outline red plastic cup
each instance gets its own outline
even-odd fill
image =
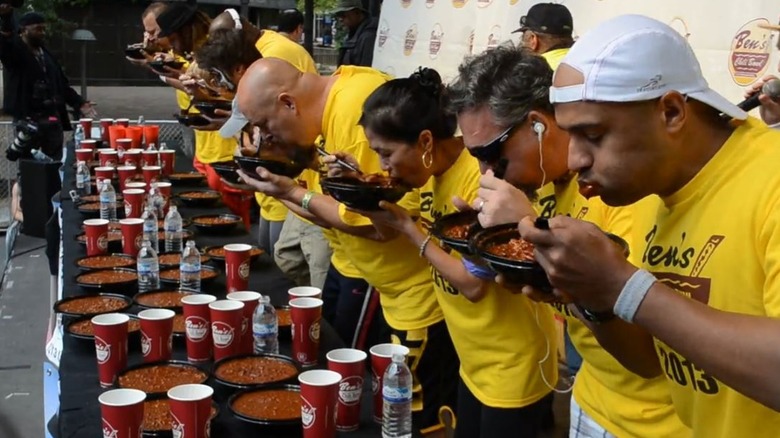
[[[200,438],[210,438],[210,429],[213,388],[202,384],[185,384],[173,387],[167,392],[172,420],[173,437]]]
[[[101,138],[103,142],[109,142],[110,140],[109,129],[113,124],[113,119],[112,119],[105,118],[100,120],[101,130]]]
[[[239,301],[244,303],[242,326],[241,332],[240,351],[241,354],[252,354],[254,351],[254,337],[252,329],[252,319],[254,312],[258,305],[261,297],[261,293],[250,291],[240,291],[227,294],[227,300]]]
[[[143,220],[138,218],[127,218],[119,220],[122,236],[122,241],[123,253],[130,255],[134,257],[136,256],[141,247],[143,235]]]
[[[159,133],[160,128],[159,125],[145,125],[142,127],[143,131],[144,143],[148,146],[152,144],[158,145]]]
[[[137,170],[135,166],[118,166],[117,170],[120,190],[124,191],[127,187],[126,188],[126,184],[133,181],[137,174]]]
[[[101,387],[111,387],[116,376],[120,372],[127,366],[128,336],[128,326],[129,316],[125,314],[109,313],[95,316],[91,320],[94,330],[94,338],[98,368],[99,379]]]
[[[301,392],[301,409],[304,438],[332,438],[336,436],[336,418],[339,388],[339,382],[343,379],[339,373],[328,370],[311,370],[301,373],[298,378]]]
[[[303,366],[312,366],[317,364],[320,338],[320,323],[323,301],[316,298],[297,298],[290,301],[292,325],[292,347],[294,359]]]
[[[92,149],[94,152],[97,148],[97,140],[91,139],[83,139],[79,144],[79,148],[84,149]]]
[[[392,361],[392,355],[395,353],[400,353],[406,356],[409,354],[409,349],[405,346],[398,344],[385,343],[376,345],[370,348],[371,360],[372,381],[373,403],[373,417],[375,422],[382,424],[383,401],[382,392],[383,377],[386,369]]]
[[[126,188],[129,189],[138,189],[142,190],[146,192],[147,187],[145,182],[135,181],[133,182],[126,183]]]
[[[320,288],[309,286],[300,286],[288,289],[288,301],[293,299],[300,298],[315,298],[322,299],[322,291]]]
[[[144,201],[145,193],[143,190],[137,189],[126,189],[122,191],[124,198],[124,209],[126,218],[140,218],[142,213]]]
[[[224,300],[219,300],[209,304],[213,345],[214,359],[216,361],[239,354],[240,350],[240,337],[243,315],[243,311],[244,303],[238,301]]]
[[[252,246],[247,244],[228,244],[223,247],[225,251],[225,266],[227,291],[231,292],[244,290],[248,288],[251,261],[250,256]]]
[[[173,319],[175,315],[175,311],[168,309],[155,309],[144,310],[138,313],[140,321],[142,354],[145,362],[152,362],[170,360],[172,355]]]
[[[112,166],[108,166],[104,167],[103,166],[94,168],[95,176],[95,180],[99,191],[103,180],[108,180],[110,184],[114,178],[115,168]]]
[[[163,197],[165,201],[163,208],[163,212],[167,215],[169,209],[171,196],[172,196],[172,183],[168,182],[156,182],[152,184],[152,188],[156,188]]]
[[[120,119],[115,119],[114,123],[117,125],[122,126],[126,128],[129,126],[129,119],[125,118],[118,118]]]
[[[125,152],[132,149],[132,140],[127,138],[120,138],[116,140],[116,150],[119,151]]]
[[[160,163],[160,155],[158,151],[154,151],[144,150],[142,153],[142,162],[144,166],[158,166]]]
[[[161,165],[163,168],[162,173],[166,176],[170,175],[174,173],[175,159],[175,151],[167,149],[165,150],[159,151],[160,161]]]
[[[132,149],[141,149],[142,147],[143,132],[143,128],[139,126],[131,126],[126,128],[126,137],[132,139]]]
[[[134,389],[116,389],[105,392],[99,396],[99,401],[101,406],[102,426],[103,437],[120,438],[141,438],[143,429],[144,409],[144,402],[146,398],[146,394],[142,391]]]
[[[81,149],[76,149],[75,152],[77,161],[83,161],[87,163],[93,161],[94,157],[94,149],[83,148]]]
[[[117,149],[117,144],[118,146],[117,139],[127,138],[126,128],[116,125],[112,125],[107,127],[108,134],[108,138],[103,140],[109,142],[110,147],[113,149]]]
[[[336,429],[345,432],[357,430],[360,422],[360,405],[365,373],[365,363],[368,355],[361,350],[346,348],[333,350],[327,353],[328,369],[338,373],[343,377],[339,383]]]
[[[215,296],[203,294],[192,294],[182,298],[183,314],[185,318],[186,338],[186,344],[188,361],[195,362],[201,362],[210,360],[212,351],[212,341],[210,325],[211,319],[209,305],[217,300]]]
[[[109,221],[105,219],[89,219],[82,221],[85,229],[87,253],[88,256],[93,256],[107,253],[108,245],[108,240],[107,238]]]
[[[85,140],[86,139],[91,139],[91,133],[92,129],[93,119],[89,118],[80,118],[79,122],[82,128]]]
[[[131,150],[126,150],[122,159],[124,165],[137,167],[135,169],[140,169],[142,162],[141,151],[136,149],[129,149]]]
[[[143,176],[148,188],[151,187],[151,184],[160,180],[161,176],[161,166],[143,166],[142,169]]]
[[[119,162],[118,153],[116,150],[108,149],[99,149],[99,156],[100,166],[107,167],[115,167]]]

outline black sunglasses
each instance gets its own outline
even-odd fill
[[[503,144],[507,141],[519,124],[517,124],[510,127],[490,142],[481,146],[467,148],[469,152],[473,157],[482,162],[488,164],[492,164],[498,162],[501,158]]]

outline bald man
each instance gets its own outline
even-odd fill
[[[263,181],[252,179],[241,173],[243,179],[258,190],[281,200],[294,211],[329,229],[327,233],[334,251],[323,295],[325,302],[323,313],[345,340],[354,339],[361,308],[373,285],[380,293],[382,313],[392,331],[393,339],[409,347],[416,391],[413,406],[415,427],[424,430],[438,426],[438,409],[444,405],[454,406],[459,364],[433,290],[433,283],[427,262],[421,258],[408,256],[419,251],[407,240],[375,228],[369,219],[348,210],[331,197],[323,195],[319,183],[306,189],[285,178],[259,168]],[[238,108],[251,123],[259,127],[266,139],[271,142],[310,148],[320,135],[324,140],[322,145],[328,153],[351,155],[366,174],[381,172],[378,155],[372,152],[359,121],[363,103],[374,90],[390,78],[379,71],[366,67],[342,66],[329,78],[301,72],[282,60],[264,58],[254,63],[240,82],[237,96]],[[398,203],[416,216],[419,212],[419,194],[414,190]]]

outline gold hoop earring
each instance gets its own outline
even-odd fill
[[[433,155],[430,148],[422,154],[422,162],[423,166],[427,169],[430,169],[433,163]]]

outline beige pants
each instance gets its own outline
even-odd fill
[[[328,242],[324,237],[320,227],[303,221],[292,213],[288,213],[278,239],[274,247],[274,258],[277,265],[282,271],[286,275],[299,286],[311,286],[322,288],[330,265],[331,251]]]

